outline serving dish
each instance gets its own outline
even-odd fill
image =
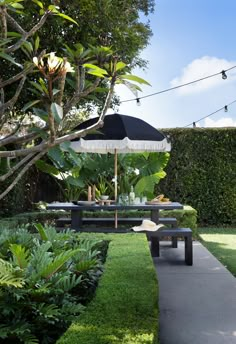
[[[95,205],[96,203],[96,201],[72,201],[73,204],[78,205],[87,205],[87,206],[91,205]]]

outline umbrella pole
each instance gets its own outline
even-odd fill
[[[115,157],[114,170],[115,186],[115,202],[117,202],[117,149],[115,149]],[[115,229],[117,229],[118,225],[117,217],[118,213],[117,215],[117,210],[115,210]]]

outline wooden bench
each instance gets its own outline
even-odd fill
[[[185,261],[187,265],[192,265],[193,263],[193,258],[192,237],[192,230],[189,228],[164,228],[166,229],[161,229],[155,232],[145,232],[147,236],[151,243],[151,252],[153,257],[159,257],[160,253],[160,247],[159,243],[161,238],[165,237],[169,237],[174,238],[183,237],[185,242]]]
[[[96,224],[103,225],[109,223],[109,224],[114,223],[114,219],[113,217],[107,218],[91,218],[87,217],[89,218],[83,218],[82,223],[83,221],[83,225],[86,224]],[[132,225],[137,224],[141,224],[143,218],[130,218],[126,217],[128,218],[118,218],[118,223],[123,224],[128,224]],[[175,218],[165,217],[167,218],[159,218],[159,222],[164,224],[167,225],[171,225],[172,227],[176,227],[177,225],[177,219]],[[64,225],[68,225],[71,224],[71,218],[60,218],[56,220],[56,223],[57,227],[63,227]]]
[[[83,218],[82,223],[84,225],[89,225],[94,224],[105,225],[114,223],[114,219],[113,217],[105,218],[91,218],[87,217],[89,218]],[[137,225],[141,223],[143,219],[137,217],[133,218],[129,217],[125,218],[126,217],[122,217],[118,218],[118,223],[121,224]],[[176,218],[168,217],[161,218],[163,217],[159,218],[159,223],[161,223],[165,225],[171,225],[172,229],[177,227],[177,220]],[[56,226],[59,227],[63,227],[66,225],[70,225],[71,223],[71,218],[60,218],[56,220]],[[177,237],[172,237],[172,248],[177,248]]]

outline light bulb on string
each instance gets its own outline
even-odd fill
[[[222,79],[225,80],[227,79],[227,76],[225,71],[223,69],[221,73],[222,75]]]
[[[196,128],[196,124],[197,123],[193,122],[193,128]]]
[[[228,112],[228,108],[226,104],[224,107],[224,111],[227,112]]]
[[[136,104],[137,106],[141,106],[140,98],[136,98]]]

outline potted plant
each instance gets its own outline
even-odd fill
[[[98,188],[99,194],[99,198],[102,200],[107,200],[109,197],[109,195],[107,195],[108,186],[105,180],[101,175],[99,178]]]

